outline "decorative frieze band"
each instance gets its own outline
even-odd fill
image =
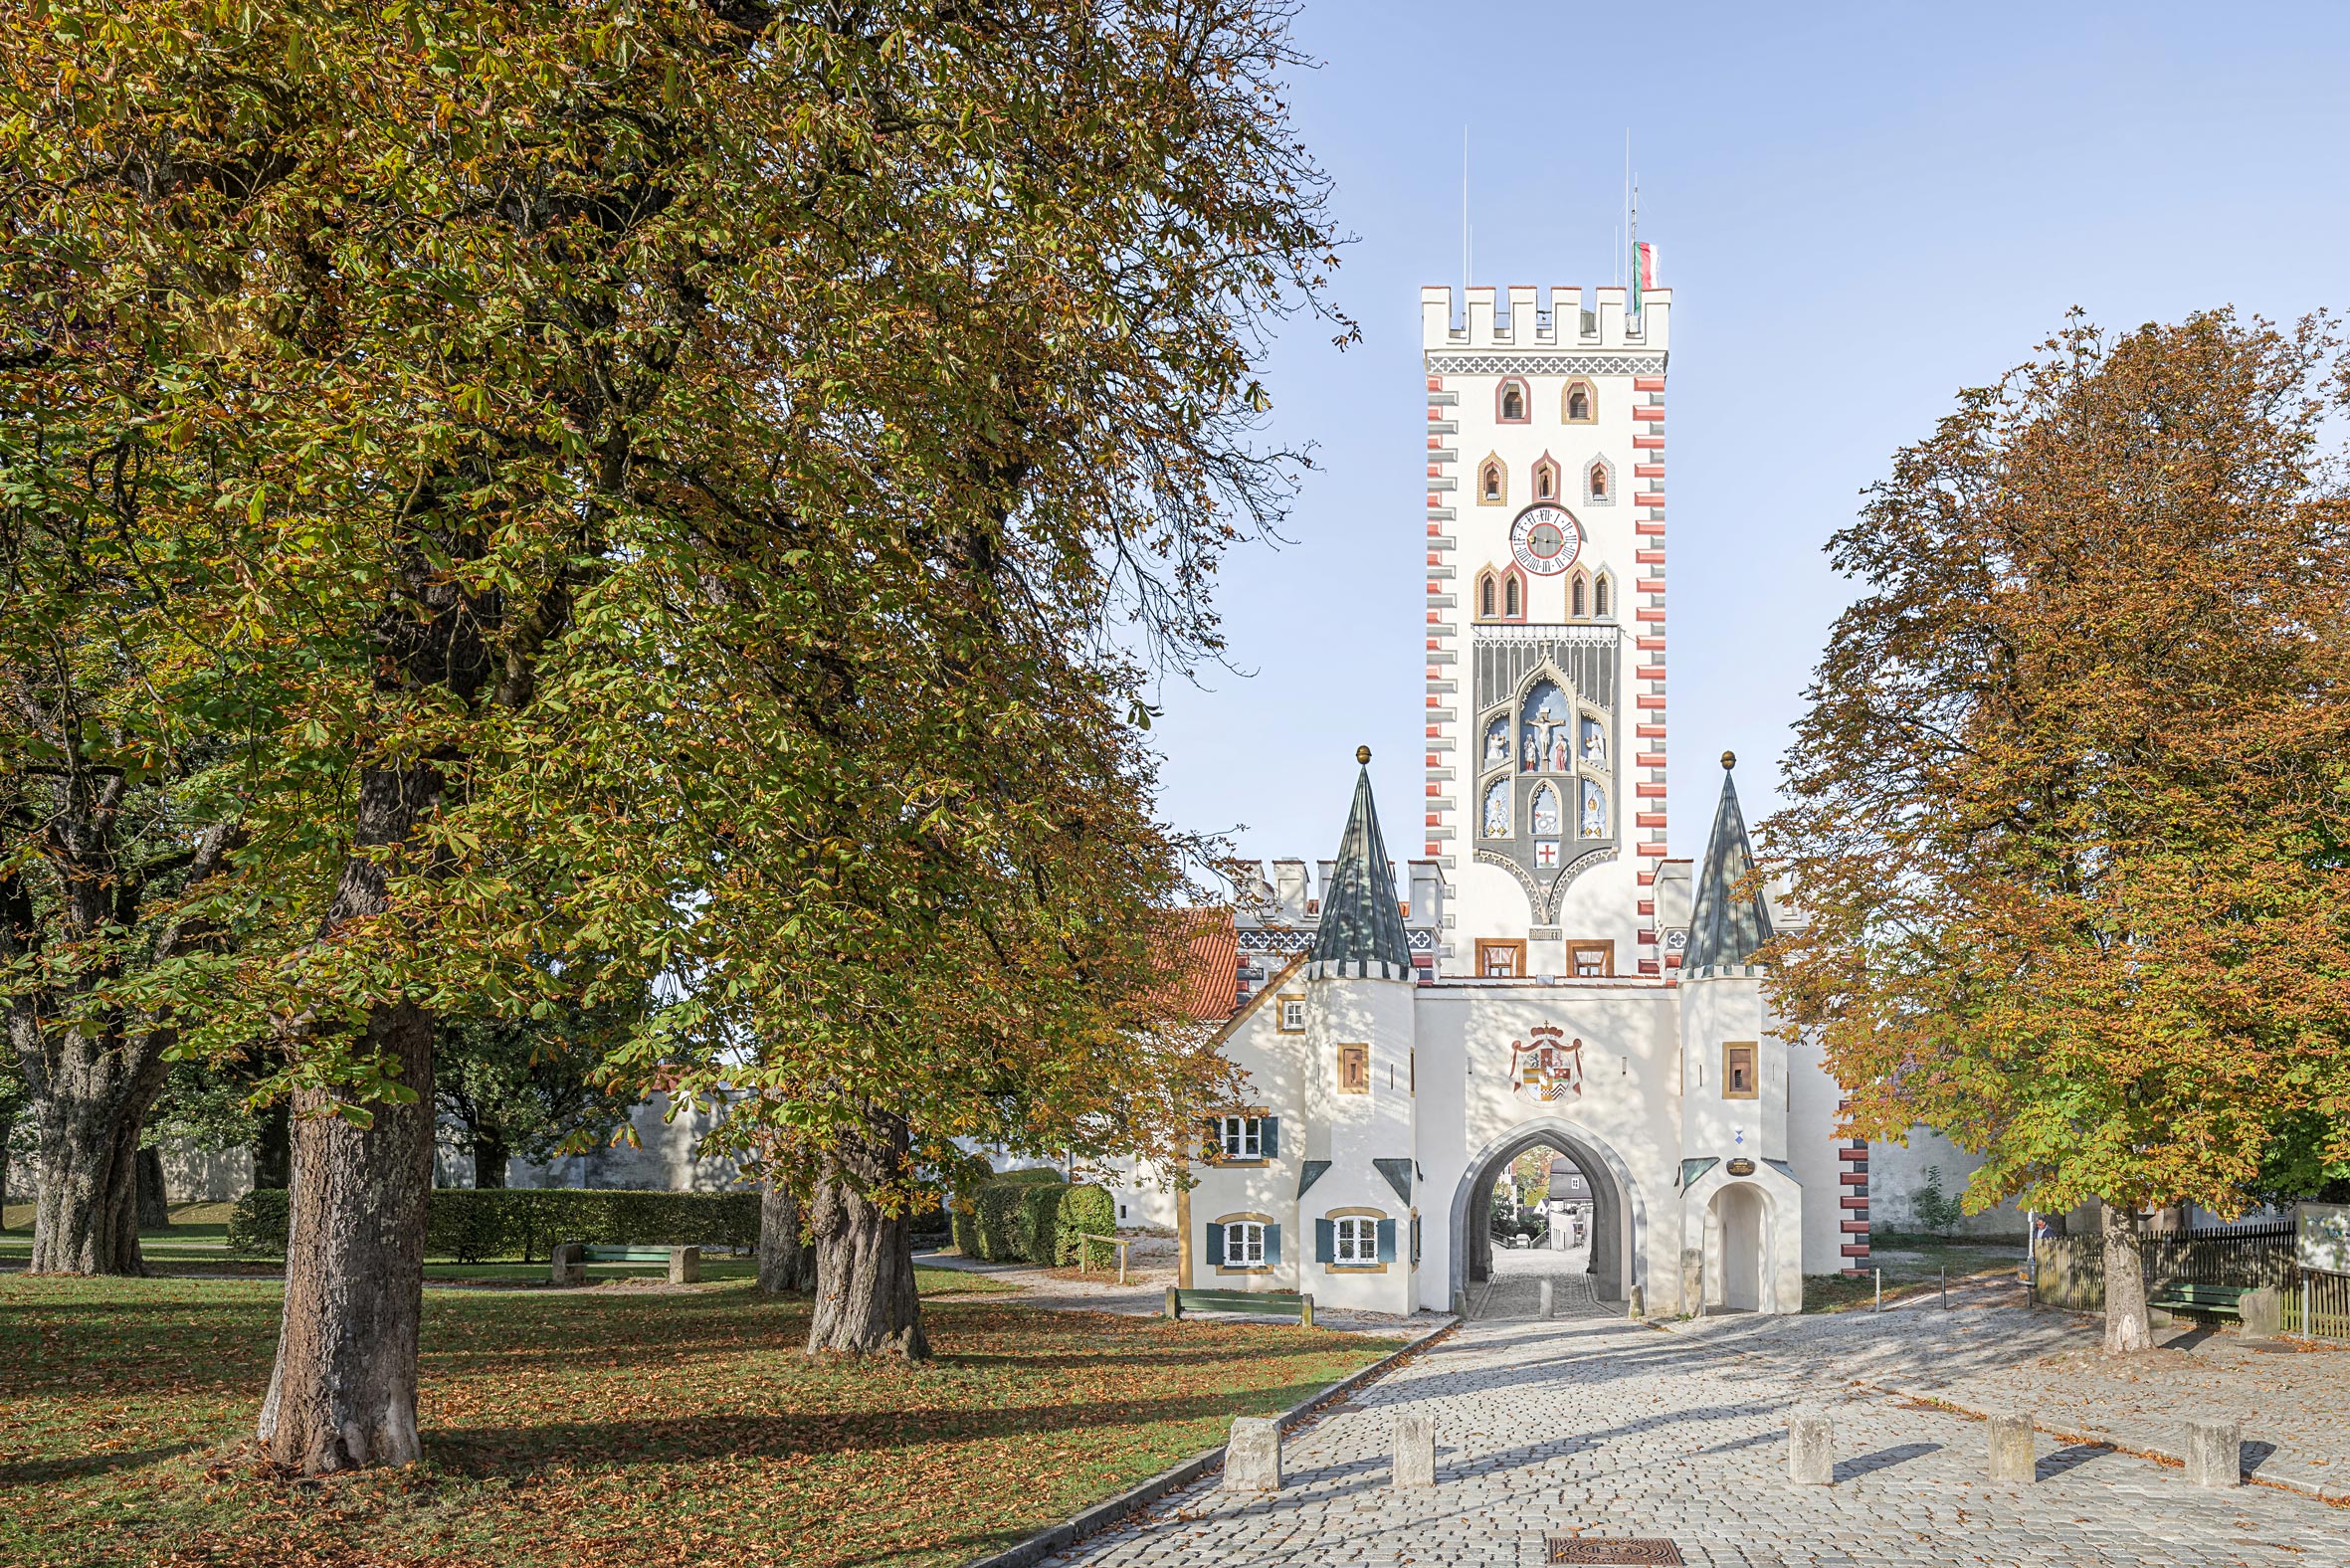
[[[1582,354],[1428,351],[1423,356],[1429,374],[1501,375],[1663,375],[1667,355],[1655,353]]]

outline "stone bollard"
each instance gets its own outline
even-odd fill
[[[1992,1415],[1989,1420],[1989,1472],[1993,1482],[2034,1483],[2037,1477],[2034,1427],[2029,1415],[2011,1413]]]
[[[1304,1329],[1311,1329],[1315,1327],[1315,1306],[1314,1297],[1309,1293],[1301,1295],[1300,1304],[1299,1326]]]
[[[1164,1315],[1169,1319],[1176,1319],[1180,1317],[1180,1308],[1178,1290],[1176,1286],[1168,1286],[1164,1293]]]
[[[670,1249],[669,1264],[669,1283],[678,1284],[700,1282],[701,1274],[700,1249],[696,1247],[678,1247]]]
[[[2248,1290],[2239,1300],[2243,1336],[2249,1340],[2267,1340],[2279,1337],[2282,1332],[2283,1296],[2278,1288],[2271,1286]]]
[[[1538,1280],[1538,1316],[1547,1319],[1553,1315],[1554,1306],[1552,1281],[1545,1275]]]
[[[1833,1483],[1834,1457],[1831,1419],[1824,1410],[1798,1410],[1790,1415],[1788,1456],[1790,1479],[1796,1484],[1828,1485]]]
[[[1394,1428],[1394,1458],[1391,1484],[1397,1488],[1435,1486],[1435,1439],[1432,1419],[1424,1416],[1398,1415]]]
[[[1234,1420],[1226,1448],[1224,1489],[1247,1491],[1277,1491],[1281,1485],[1280,1432],[1276,1419],[1241,1417]]]
[[[576,1286],[584,1283],[584,1245],[576,1243],[557,1244],[550,1253],[550,1284],[558,1286]]]
[[[2192,1484],[2209,1487],[2232,1487],[2241,1484],[2242,1423],[2236,1420],[2192,1419],[2186,1425],[2186,1470]]]
[[[1645,1294],[1642,1286],[1636,1283],[1628,1288],[1628,1319],[1637,1321],[1645,1318]]]

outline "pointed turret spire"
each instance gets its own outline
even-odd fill
[[[1683,978],[1749,965],[1755,952],[1774,935],[1769,913],[1760,893],[1738,898],[1736,888],[1753,865],[1753,855],[1733,782],[1734,754],[1726,751],[1721,758],[1726,776],[1693,896]]]
[[[1392,872],[1379,828],[1368,772],[1369,747],[1363,746],[1355,753],[1361,768],[1338,855],[1322,897],[1318,926],[1307,969],[1308,978],[1377,978],[1407,980],[1415,977]]]

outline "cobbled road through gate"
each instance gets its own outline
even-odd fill
[[[1553,1320],[1500,1316],[1498,1300],[1444,1342],[1286,1442],[1282,1491],[1255,1497],[1223,1491],[1214,1476],[1051,1560],[1096,1568],[1257,1568],[1340,1564],[1536,1568],[1546,1533],[1671,1538],[1688,1565],[2143,1565],[2148,1568],[2246,1564],[2340,1568],[2350,1565],[2350,1512],[2271,1487],[2194,1488],[2179,1470],[2109,1451],[2061,1448],[2043,1436],[2038,1484],[1991,1484],[1986,1478],[1986,1425],[1939,1409],[1800,1377],[1606,1314],[1582,1292],[1558,1291]],[[1836,1421],[1836,1484],[1798,1488],[1786,1479],[1786,1413],[1797,1405],[1825,1407]],[[1439,1446],[1436,1488],[1399,1493],[1388,1485],[1393,1419],[1403,1410],[1433,1418]]]

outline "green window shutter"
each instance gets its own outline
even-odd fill
[[[1269,1224],[1264,1227],[1264,1261],[1267,1268],[1280,1264],[1280,1226],[1273,1224]]]
[[[1206,1262],[1211,1266],[1222,1267],[1225,1256],[1225,1228],[1220,1224],[1212,1224],[1206,1227]]]
[[[1334,1263],[1334,1220],[1317,1218],[1314,1222],[1315,1238],[1315,1262],[1324,1265]]]
[[[1262,1152],[1264,1157],[1270,1160],[1277,1157],[1277,1145],[1278,1117],[1268,1116],[1262,1119]]]
[[[1396,1259],[1396,1225],[1393,1219],[1382,1219],[1377,1224],[1377,1258],[1380,1263],[1393,1263]]]

